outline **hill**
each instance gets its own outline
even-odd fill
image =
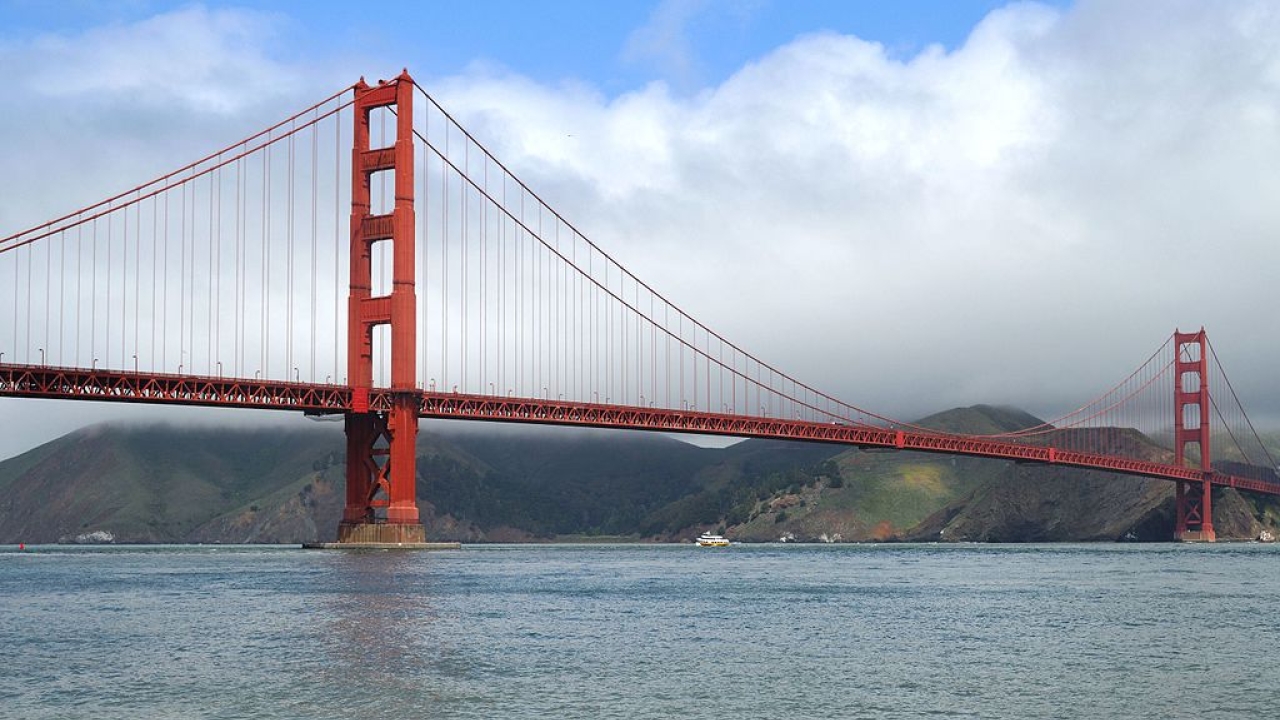
[[[863,451],[851,448],[834,457],[822,473],[757,498],[745,521],[726,523],[725,533],[742,540],[851,541],[873,540],[1011,542],[1096,541],[1165,541],[1171,538],[1174,524],[1174,484],[1106,472],[910,452]],[[1280,504],[1276,500],[1242,495],[1231,489],[1215,490],[1214,522],[1220,539],[1253,539],[1280,523]],[[1043,421],[1017,409],[980,405],[950,410],[921,419],[915,424],[943,431],[976,434],[1008,432],[1040,425]],[[1121,444],[1129,455],[1165,460],[1170,453],[1135,431],[1108,434],[1109,442]]]
[[[88,427],[0,464],[0,542],[70,542],[109,538],[116,542],[294,542],[331,539],[343,507],[344,439],[338,427],[301,424],[297,430],[205,429],[126,425]],[[453,424],[425,424],[419,439],[419,503],[431,537],[475,541],[548,539],[564,535],[639,535],[638,528],[652,526],[660,536],[672,523],[653,519],[670,516],[669,506],[753,467],[768,470],[835,454],[839,448],[751,441],[723,449],[702,448],[661,435],[603,430],[463,428]]]
[[[753,440],[718,449],[702,448],[659,434],[595,430],[514,428],[479,424],[425,423],[419,439],[419,504],[431,538],[468,541],[527,541],[589,536],[682,541],[713,527],[744,541],[967,540],[971,541],[1164,540],[1173,532],[1173,485],[1164,482],[1053,467],[906,452],[865,451],[833,445]],[[344,440],[339,427],[301,423],[295,430],[209,429],[116,425],[86,428],[0,464],[0,542],[298,542],[333,538],[343,505]],[[1219,537],[1250,538],[1280,520],[1280,505],[1223,491],[1214,506]],[[919,424],[957,432],[1005,432],[1038,424],[1039,420],[1016,409],[974,405],[926,417]],[[1166,453],[1135,432],[1121,437],[1135,452]]]
[[[0,539],[11,541],[27,538],[32,542],[69,541],[87,533],[106,532],[121,540],[140,542],[171,542],[197,539],[191,534],[211,517],[258,502],[265,491],[279,490],[332,457],[341,433],[332,429],[273,432],[269,436],[257,431],[165,428],[161,427],[97,426],[83,429],[0,464]]]

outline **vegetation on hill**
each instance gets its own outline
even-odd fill
[[[1172,535],[1172,484],[1102,473],[942,455],[857,449],[830,444],[751,440],[720,449],[700,448],[660,434],[591,430],[508,428],[424,422],[418,446],[419,500],[430,538],[469,541],[515,541],[594,536],[686,541],[705,529],[719,529],[736,540],[754,541],[968,540],[972,541],[1163,540]],[[102,426],[87,428],[0,464],[0,542],[294,542],[332,539],[344,505],[345,442],[337,427],[307,424],[287,430],[173,428],[164,426]],[[1219,536],[1248,538],[1280,524],[1280,503],[1221,491],[1214,507]],[[955,432],[995,434],[1040,424],[1039,420],[1017,409],[978,406],[939,413],[918,421],[920,425]],[[1158,457],[1169,453],[1135,432],[1107,436],[1136,453]]]

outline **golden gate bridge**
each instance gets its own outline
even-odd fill
[[[371,86],[362,80],[273,126],[149,182],[0,240],[0,296],[13,307],[0,310],[0,396],[267,409],[343,416],[347,440],[346,501],[339,542],[414,543],[425,539],[416,501],[415,443],[419,417],[568,425],[812,441],[992,458],[1112,471],[1176,482],[1176,538],[1213,541],[1212,489],[1216,486],[1280,495],[1277,466],[1249,419],[1204,331],[1178,332],[1115,386],[1048,423],[1014,432],[972,436],[932,430],[870,412],[812,387],[728,340],[626,269],[527,186],[406,73]]]

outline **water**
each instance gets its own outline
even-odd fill
[[[737,546],[723,551],[677,546],[501,546],[440,553],[331,552],[272,547],[40,548],[0,553],[0,718],[912,718],[1253,718],[1274,716],[1280,706],[1280,545],[1096,546]]]

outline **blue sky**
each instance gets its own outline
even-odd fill
[[[665,80],[678,91],[690,92],[719,83],[747,63],[803,34],[832,31],[882,43],[892,55],[909,56],[934,43],[951,50],[964,41],[973,27],[991,11],[1010,3],[1000,0],[617,0],[564,0],[528,3],[518,0],[473,0],[466,2],[386,2],[363,4],[328,0],[305,3],[270,0],[252,0],[237,3],[209,2],[206,7],[246,8],[278,16],[272,52],[280,59],[297,60],[329,56],[337,50],[403,59],[416,75],[427,77],[453,76],[478,63],[513,71],[538,82],[585,81],[608,96],[627,92],[654,80]],[[122,2],[7,0],[0,3],[0,36],[8,39],[46,34],[73,35],[92,27],[133,22],[194,3],[131,1]],[[1049,0],[1041,4],[1067,6],[1066,0]]]

